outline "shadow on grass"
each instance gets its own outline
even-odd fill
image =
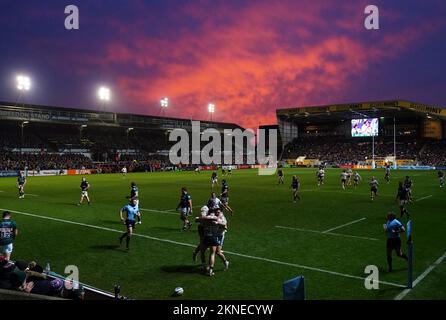
[[[171,266],[163,266],[161,267],[161,271],[168,273],[203,273],[203,269],[199,266],[195,265],[173,265]]]

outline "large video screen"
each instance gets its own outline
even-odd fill
[[[352,119],[351,122],[351,129],[352,137],[367,137],[378,136],[378,127],[379,125],[378,118],[369,118],[365,119]]]

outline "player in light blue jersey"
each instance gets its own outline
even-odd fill
[[[130,199],[130,203],[124,206],[120,211],[120,217],[121,221],[123,221],[126,226],[127,230],[119,239],[120,240],[120,244],[121,244],[125,237],[126,239],[126,249],[129,250],[130,239],[132,235],[133,231],[135,227],[135,222],[138,216],[140,216],[139,208],[137,205],[137,200],[139,200],[135,197]],[[126,218],[124,220],[123,214],[125,213],[126,214]]]
[[[388,271],[392,272],[393,268],[392,263],[392,251],[396,251],[397,256],[406,260],[407,262],[408,258],[402,251],[401,248],[401,242],[400,233],[404,233],[405,229],[401,222],[396,219],[396,215],[390,211],[387,216],[387,221],[384,225],[384,229],[386,233],[387,238],[387,242],[386,246],[387,250],[387,255]]]

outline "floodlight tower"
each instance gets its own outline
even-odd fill
[[[215,104],[211,103],[209,103],[208,106],[208,113],[209,111],[211,121],[213,121],[213,115],[215,112]]]
[[[98,96],[102,103],[102,111],[106,112],[106,104],[111,98],[111,92],[109,88],[103,86],[98,89]]]
[[[17,85],[16,84],[17,89],[19,92],[17,97],[16,104],[17,105],[20,99],[25,93],[26,92],[30,90],[31,86],[31,80],[28,76],[24,75],[19,75],[16,77],[16,81]]]
[[[165,116],[165,114],[169,104],[169,101],[167,97],[165,97],[160,100],[161,114],[161,116]]]

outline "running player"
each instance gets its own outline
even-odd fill
[[[341,185],[343,190],[345,190],[346,185],[347,181],[347,175],[346,170],[343,170],[341,174],[340,173],[341,181]]]
[[[232,175],[232,167],[228,167],[228,175]]]
[[[387,184],[390,183],[390,164],[386,164],[385,171],[385,181]]]
[[[400,214],[401,219],[404,215],[405,214],[407,214],[408,218],[410,218],[410,216],[406,209],[406,206],[408,202],[409,197],[408,190],[409,189],[405,188],[402,182],[399,182],[398,192],[396,198],[399,202]]]
[[[296,202],[296,200],[300,200],[301,199],[298,193],[299,188],[300,186],[300,182],[298,178],[297,178],[295,174],[292,178],[291,189],[292,187],[293,196],[293,200],[295,204]]]
[[[324,171],[323,167],[319,167],[319,170],[317,172],[317,176],[318,186],[322,185],[324,184],[325,170]]]
[[[27,180],[25,175],[21,172],[20,171],[19,176],[17,181],[17,185],[19,193],[19,199],[24,199],[25,197],[24,187],[25,187]]]
[[[218,176],[217,171],[213,171],[212,175],[211,176],[211,187],[213,190],[215,184],[216,185],[218,186]]]
[[[358,185],[359,187],[359,183],[362,179],[358,172],[356,170],[353,174],[353,178],[355,190]]]
[[[388,271],[391,272],[393,271],[392,260],[392,251],[395,250],[398,257],[408,260],[407,256],[402,252],[401,247],[401,242],[400,233],[406,232],[404,226],[396,219],[396,215],[391,212],[387,216],[387,221],[384,225],[384,229],[386,233],[387,237],[387,245],[386,243],[387,251],[387,255]]]
[[[11,255],[13,250],[13,244],[14,240],[18,234],[17,225],[15,221],[11,220],[11,214],[8,210],[2,213],[2,219],[0,222],[0,255],[4,256],[5,260],[9,261]]]
[[[444,184],[444,172],[442,171],[438,171],[438,173],[437,173],[440,185],[440,188],[443,188]]]
[[[136,198],[131,198],[130,203],[124,206],[120,211],[120,218],[124,223],[126,225],[127,231],[120,236],[122,237],[119,237],[120,243],[121,245],[124,238],[126,238],[126,249],[129,250],[130,238],[132,236],[133,230],[135,227],[135,218],[139,215],[140,215],[139,209],[136,203],[138,199]],[[126,218],[124,219],[123,215],[124,211],[126,214]]]
[[[277,182],[278,186],[280,184],[284,184],[284,174],[282,169],[279,169],[278,172],[278,184]]]
[[[135,182],[131,182],[131,185],[130,196],[125,197],[128,199],[136,198],[136,205],[139,209],[139,190]],[[137,222],[138,224],[142,224],[141,218],[141,214],[137,216]]]
[[[373,176],[370,182],[371,191],[370,195],[372,202],[378,195],[377,196],[378,187],[379,183],[378,182],[374,176]]]
[[[90,199],[88,194],[88,190],[90,187],[90,185],[87,181],[85,177],[83,177],[80,185],[81,191],[81,197],[79,202],[78,205],[79,206],[83,203],[84,197],[87,201],[89,206],[90,204]]]
[[[350,186],[351,184],[351,180],[353,173],[352,169],[350,167],[349,170],[348,168],[346,172],[347,174],[347,183],[346,181],[347,186]]]
[[[225,176],[226,175],[226,171],[225,167],[222,166],[221,168],[222,172],[222,176]]]
[[[408,197],[409,195],[408,201],[411,202],[412,200],[412,189],[413,183],[409,176],[406,176],[406,177],[403,184],[404,186],[408,191]]]
[[[222,180],[222,192],[220,196],[222,207],[227,210],[232,214],[234,213],[234,211],[229,205],[229,187],[226,180]]]
[[[182,231],[185,231],[191,228],[192,224],[188,219],[188,216],[192,214],[193,210],[192,207],[192,198],[188,193],[187,189],[184,186],[181,190],[180,200],[178,205],[177,206],[176,210],[180,209],[180,218],[183,222],[183,223]]]
[[[127,174],[127,168],[124,166],[121,170],[121,171],[123,178],[125,178]]]

